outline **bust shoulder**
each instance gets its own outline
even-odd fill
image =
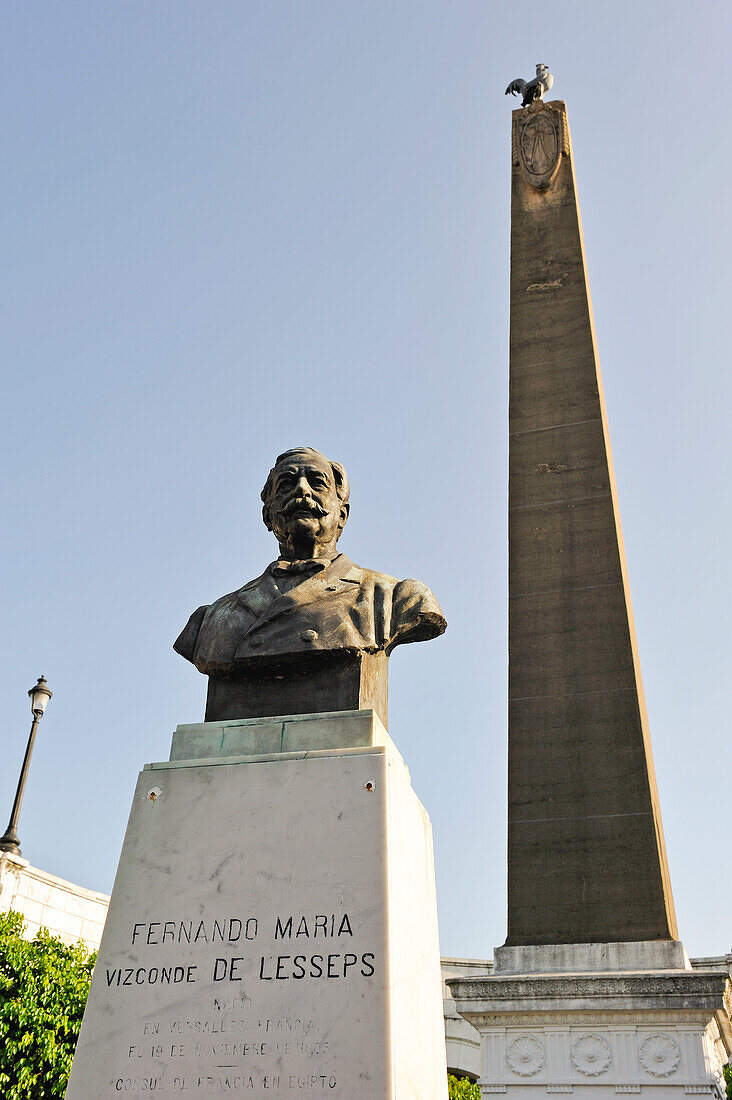
[[[374,594],[380,593],[382,598],[378,602],[382,605],[384,621],[381,630],[388,653],[397,645],[409,642],[424,640],[439,636],[445,631],[447,624],[439,602],[426,584],[414,578],[399,579],[385,573],[353,566],[361,575],[361,586]]]

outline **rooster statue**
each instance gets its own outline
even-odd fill
[[[537,100],[542,99],[545,93],[549,91],[553,84],[553,76],[546,65],[539,62],[536,66],[536,77],[527,82],[520,78],[514,80],[508,85],[505,94],[522,95],[522,108]]]

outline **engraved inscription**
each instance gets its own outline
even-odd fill
[[[229,1095],[288,1100],[297,1094],[322,1094],[337,1100],[369,1100],[388,1091],[391,1069],[390,968],[388,964],[390,913],[400,922],[409,919],[411,897],[391,899],[385,841],[387,783],[382,781],[386,762],[372,753],[266,762],[251,765],[175,767],[160,777],[165,794],[132,814],[67,1094],[70,1100],[111,1100],[120,1095],[143,1093],[194,1100],[217,1100]],[[413,910],[416,946],[422,947],[421,914]],[[147,773],[137,783],[144,795],[151,786]],[[331,778],[344,774],[343,791]]]
[[[358,920],[347,912],[275,913],[271,918],[254,915],[156,919],[131,922],[125,938],[133,965],[106,965],[104,973],[107,990],[130,1003],[139,1002],[145,987],[170,988],[155,1015],[145,1018],[145,1005],[140,1001],[140,1022],[122,1047],[110,1055],[110,1093],[186,1093],[203,1098],[233,1092],[270,1093],[323,1092],[344,1097],[348,1091],[330,1039],[333,1021],[326,1016],[272,1015],[257,1009],[265,983],[368,983],[380,974],[377,952],[360,943]],[[194,1016],[171,1010],[180,996],[177,991],[191,985],[200,985],[203,997]]]

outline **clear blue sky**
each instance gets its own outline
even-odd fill
[[[568,104],[643,672],[680,930],[691,954],[722,953],[732,947],[732,877],[729,872],[729,560],[730,255],[728,74],[732,11],[728,2],[505,3],[482,0],[212,0],[9,1],[1,14],[2,185],[3,501],[0,811],[9,812],[29,722],[25,691],[43,671],[55,693],[41,727],[21,824],[23,854],[40,867],[94,889],[110,890],[136,774],[143,762],[166,758],[174,726],[202,719],[206,681],[170,648],[191,610],[261,573],[275,547],[260,521],[258,494],[274,455],[293,443],[311,443],[348,466],[353,514],[340,546],[359,564],[429,583],[450,620],[444,639],[397,650],[391,662],[391,730],[434,821],[443,953],[488,957],[505,936],[508,234],[510,111],[504,85],[544,60],[556,75],[552,95]]]

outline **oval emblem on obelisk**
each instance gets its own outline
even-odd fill
[[[546,187],[551,182],[559,162],[561,147],[557,124],[550,111],[544,110],[531,115],[522,128],[519,141],[520,162],[529,181],[534,187]]]

